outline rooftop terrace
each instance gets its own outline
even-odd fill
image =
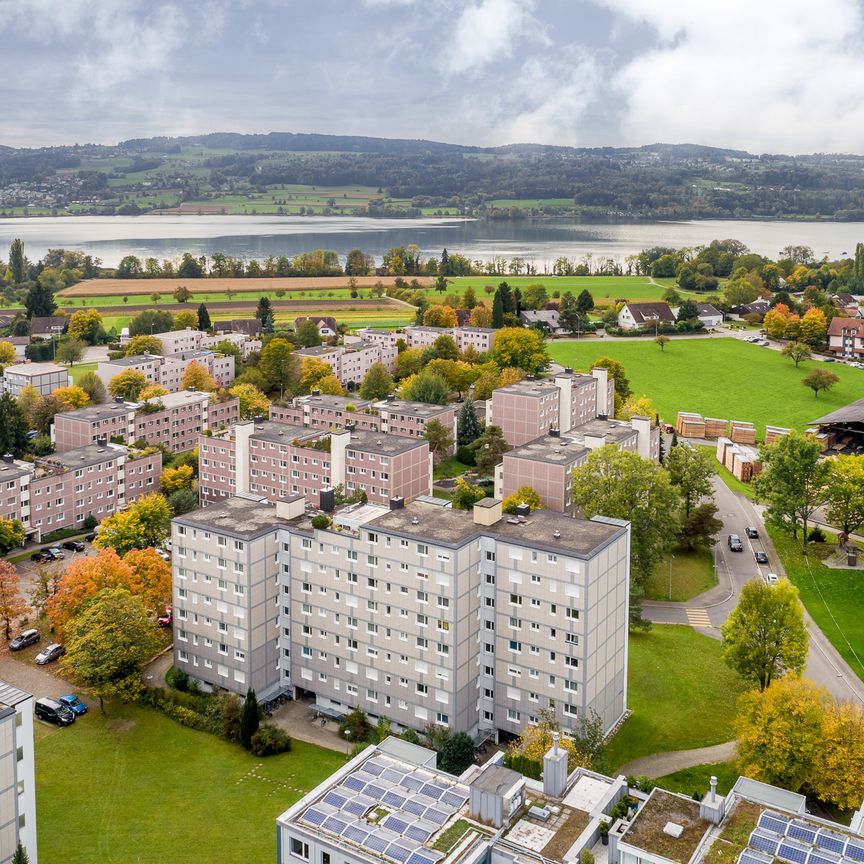
[[[700,817],[700,802],[656,788],[636,814],[619,841],[679,864],[687,864],[696,850],[712,823]],[[679,835],[676,827],[669,828],[670,824],[682,828]]]

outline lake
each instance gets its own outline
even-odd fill
[[[864,223],[820,223],[717,220],[628,224],[587,224],[561,220],[482,221],[459,219],[380,219],[349,217],[205,216],[80,217],[32,217],[0,220],[0,249],[3,255],[13,239],[20,236],[31,261],[42,257],[49,247],[79,249],[101,258],[106,266],[115,266],[124,255],[173,259],[188,251],[199,257],[218,251],[243,259],[290,255],[318,248],[334,250],[344,256],[351,249],[359,247],[379,260],[388,248],[415,243],[425,256],[439,255],[443,247],[476,260],[521,257],[535,264],[540,273],[548,270],[559,255],[578,261],[590,253],[595,259],[611,257],[623,265],[626,257],[652,246],[687,247],[705,244],[714,239],[736,238],[758,253],[774,258],[789,244],[811,246],[817,258],[853,254],[856,242],[864,241]]]

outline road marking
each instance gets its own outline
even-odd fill
[[[689,626],[699,628],[710,628],[713,626],[706,610],[699,608],[689,608],[685,610]]]

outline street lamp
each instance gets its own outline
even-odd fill
[[[675,557],[674,555],[670,553],[669,562],[669,594],[668,598],[671,602],[672,598],[672,563]]]

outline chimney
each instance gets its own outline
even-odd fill
[[[560,430],[552,425],[549,430],[549,436],[551,437],[560,438]]]
[[[571,367],[565,367],[564,370],[564,374],[573,374],[573,368]]]
[[[716,776],[711,776],[710,781],[710,790],[700,804],[700,817],[715,824],[719,824],[723,819],[725,815],[725,797],[717,794],[717,780]]]
[[[490,526],[495,524],[501,520],[502,516],[502,501],[498,499],[487,497],[474,504],[473,511],[473,520],[475,524],[486,526]]]
[[[13,454],[9,453],[5,453],[2,457],[3,462],[8,464],[12,464],[14,462],[14,458]]]
[[[400,496],[396,496],[398,497],[391,498],[389,502],[389,508],[391,511],[400,510],[404,508],[404,498]]]
[[[116,404],[124,404],[125,400],[122,396],[116,396],[114,400]]]
[[[521,501],[516,507],[516,516],[526,518],[530,515],[531,509],[529,505]]]
[[[352,421],[344,423],[345,431],[352,432],[356,430],[356,422]]]
[[[96,437],[96,445],[102,447],[107,446],[107,435],[101,435]]]
[[[386,398],[386,402],[391,402],[395,401],[395,394],[390,393]]]
[[[318,389],[313,389],[311,392],[311,396],[316,397],[320,396],[322,392]]]
[[[563,795],[566,789],[568,773],[568,751],[559,747],[559,732],[553,732],[553,744],[543,757],[543,791],[546,796],[559,800]]]
[[[322,512],[330,513],[334,511],[335,507],[335,494],[332,488],[319,490],[319,505]]]

